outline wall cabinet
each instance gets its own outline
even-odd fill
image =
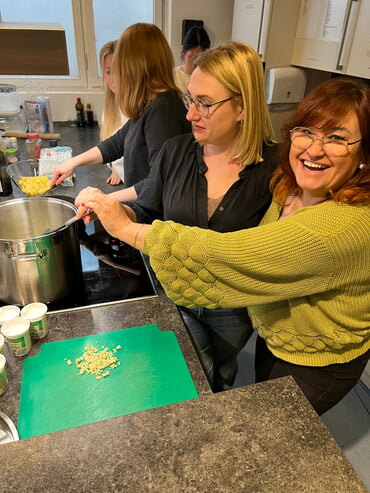
[[[370,0],[301,0],[292,60],[292,64],[309,68],[361,77],[370,78]]]
[[[234,8],[232,34],[232,39],[235,41],[243,42],[253,47],[261,57],[267,68],[275,66],[287,66],[291,65],[291,60],[294,44],[296,27],[300,4],[300,0],[234,0]]]

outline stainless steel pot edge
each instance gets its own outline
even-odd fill
[[[43,197],[37,196],[39,197],[29,197],[13,199],[0,202],[0,214],[3,207],[11,206],[18,203],[22,203],[34,201],[38,201],[42,200],[46,203],[51,201],[65,205],[68,204],[74,214],[77,212],[77,207],[69,201],[58,198],[52,197]],[[45,231],[36,236],[21,238],[1,238],[0,236],[0,241],[27,241],[39,238],[45,235]],[[59,228],[53,228],[58,231],[64,227],[62,224]],[[54,232],[54,230],[50,230],[50,234]]]

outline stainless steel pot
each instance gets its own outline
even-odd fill
[[[6,303],[22,305],[37,301],[46,303],[62,299],[70,294],[82,280],[82,273],[79,243],[76,223],[45,235],[41,234],[46,230],[53,230],[75,215],[76,210],[75,206],[67,201],[50,197],[29,198],[15,199],[0,203],[0,300]]]

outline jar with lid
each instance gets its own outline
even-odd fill
[[[28,157],[32,160],[31,165],[34,169],[38,168],[38,161],[40,157],[41,147],[41,139],[37,133],[27,133],[26,146]]]
[[[18,161],[18,147],[17,138],[15,137],[10,137],[8,140],[7,147],[6,145],[5,153],[8,164],[10,164]]]

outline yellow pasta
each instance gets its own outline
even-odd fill
[[[22,177],[19,181],[19,185],[22,191],[28,196],[38,196],[47,191],[50,187],[50,178],[46,175],[42,175],[44,176],[40,176]]]

